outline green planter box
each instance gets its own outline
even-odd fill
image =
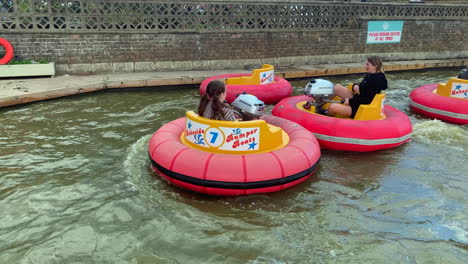
[[[55,65],[52,61],[52,63],[42,64],[28,64],[6,65],[0,65],[0,77],[21,77],[44,76],[55,76]]]

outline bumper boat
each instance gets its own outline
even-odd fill
[[[208,83],[214,80],[220,80],[225,82],[227,89],[227,94],[226,99],[229,103],[233,102],[238,94],[247,93],[255,96],[266,104],[274,104],[287,97],[292,94],[292,86],[288,81],[280,77],[274,75],[274,66],[266,64],[262,66],[262,68],[253,70],[252,74],[227,74],[214,76],[206,79],[201,83],[199,92],[201,96],[205,93]]]
[[[454,78],[450,78],[447,83],[431,84],[424,85],[413,90],[410,94],[410,107],[413,112],[433,118],[456,124],[468,124],[468,80]]]
[[[272,192],[281,190],[303,182],[311,176],[320,159],[320,147],[314,135],[296,123],[275,116],[261,116],[259,120],[240,122],[220,121],[203,118],[189,110],[185,118],[181,118],[168,123],[153,134],[149,142],[148,150],[153,170],[157,172],[168,181],[180,187],[197,192],[212,195],[230,196]]]
[[[412,130],[412,125],[407,115],[400,111],[394,108],[384,104],[385,94],[377,94],[369,105],[360,105],[354,119],[343,117],[335,117],[322,115],[315,113],[315,106],[311,106],[309,110],[304,108],[305,103],[310,99],[311,94],[286,98],[279,102],[272,110],[273,115],[287,119],[296,122],[315,134],[321,147],[325,149],[364,152],[374,151],[394,147],[411,140]],[[313,98],[319,98],[321,94],[313,94]],[[328,109],[329,103],[323,106],[324,109]],[[334,93],[327,91],[326,95]]]

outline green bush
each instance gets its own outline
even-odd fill
[[[12,65],[29,64],[48,64],[49,62],[48,60],[44,59],[41,59],[37,60],[13,60],[8,63],[8,65]]]

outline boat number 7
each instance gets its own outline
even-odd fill
[[[212,128],[214,127],[210,128],[205,132],[206,134],[207,144],[211,147],[217,148],[224,144],[224,136],[221,130],[217,128]]]
[[[210,144],[214,144],[215,143],[217,138],[219,134],[218,132],[210,132],[211,136],[212,134],[212,139],[210,140]]]

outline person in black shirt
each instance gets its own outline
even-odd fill
[[[465,70],[464,68],[458,75],[457,78],[461,79],[468,80],[468,65]]]
[[[328,115],[332,115],[339,114],[348,117],[354,118],[355,115],[358,109],[361,104],[370,104],[375,96],[375,95],[388,88],[386,76],[382,69],[382,62],[379,56],[370,56],[366,58],[365,67],[367,73],[363,80],[359,83],[354,83],[352,87],[352,91],[337,83],[334,87],[335,94],[342,98],[345,102],[343,104],[333,103],[328,107]]]

